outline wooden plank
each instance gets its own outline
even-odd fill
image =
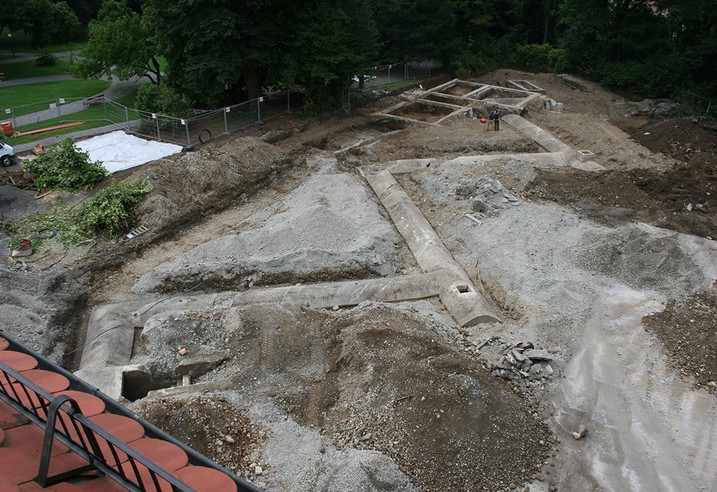
[[[39,129],[32,130],[24,132],[17,132],[13,134],[13,137],[17,137],[36,134],[54,130],[59,129],[76,126],[83,125],[86,123],[83,121],[74,122],[58,125],[53,126]]]

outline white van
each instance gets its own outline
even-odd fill
[[[9,145],[0,142],[0,166],[7,167],[15,163],[15,157],[13,148]]]

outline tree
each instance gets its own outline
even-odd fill
[[[63,1],[54,3],[49,0],[4,0],[1,8],[2,14],[0,21],[0,32],[7,28],[11,31],[23,31],[32,36],[32,43],[35,48],[41,48],[55,42],[66,42],[76,38],[80,33],[80,23],[77,17],[67,3]]]
[[[369,11],[360,0],[318,0],[298,2],[285,2],[278,0],[179,0],[168,4],[162,0],[145,0],[143,17],[146,30],[151,31],[158,50],[166,58],[172,83],[192,100],[209,105],[220,105],[228,95],[245,87],[249,99],[261,96],[261,88],[264,83],[304,86],[313,94],[348,84],[352,74],[374,62],[376,37]]]
[[[161,69],[150,34],[144,28],[140,14],[129,7],[126,0],[105,0],[97,20],[90,21],[88,42],[82,51],[80,59],[75,69],[77,75],[84,78],[97,78],[103,76],[115,76],[123,80],[135,77],[147,76],[152,83],[159,84],[161,80]]]
[[[306,92],[305,106],[311,110],[319,112],[338,107],[342,89],[350,84],[352,75],[358,73],[375,64],[378,51],[377,39],[378,34],[366,3],[360,0],[347,0],[339,2],[334,0],[318,0],[310,2],[296,13],[296,20],[291,38],[294,45],[288,65],[285,71],[285,80],[290,84],[297,84],[305,88]]]

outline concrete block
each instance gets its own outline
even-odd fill
[[[229,352],[225,351],[222,351],[211,354],[199,355],[192,357],[183,359],[177,366],[175,370],[175,375],[181,377],[187,375],[191,377],[198,377],[214,369],[220,364],[230,358]]]

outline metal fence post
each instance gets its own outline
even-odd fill
[[[157,138],[159,140],[161,139],[161,135],[159,118],[156,114],[152,114],[152,115],[156,122]]]
[[[259,97],[258,99],[257,97],[257,119],[258,117],[257,123],[261,124],[262,123],[261,116],[261,103],[263,99],[263,97]]]
[[[291,113],[291,109],[290,92],[290,88],[287,92],[287,112],[290,113]]]
[[[185,120],[181,120],[182,124],[185,126],[187,141],[187,146],[190,147],[192,146],[191,141],[189,129],[189,121]]]
[[[227,114],[230,110],[229,106],[224,109],[224,119],[225,135],[227,135],[229,134],[228,129],[228,119]]]
[[[128,108],[125,105],[125,109],[126,123],[128,133],[130,131],[129,120]]]
[[[107,106],[107,100],[103,98],[103,106],[104,110],[105,120],[109,121]]]
[[[409,78],[408,75],[408,63],[404,63],[404,80],[407,80]]]

